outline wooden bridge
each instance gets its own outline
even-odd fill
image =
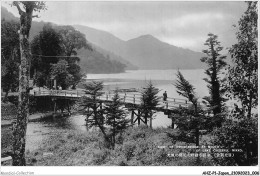
[[[131,111],[131,122],[132,126],[135,122],[137,122],[139,126],[141,122],[142,122],[147,125],[149,119],[151,128],[152,126],[152,118],[143,115],[140,108],[141,102],[141,93],[137,92],[120,92],[118,93],[120,97],[122,102],[129,111]],[[36,97],[50,97],[53,101],[54,99],[54,112],[56,112],[56,100],[60,100],[61,101],[66,100],[68,103],[68,110],[70,113],[70,108],[69,101],[75,101],[79,99],[84,96],[87,97],[91,97],[82,90],[46,90],[42,91],[34,91],[33,94]],[[164,112],[165,115],[169,115],[167,117],[172,119],[172,128],[174,128],[174,119],[176,114],[172,113],[176,108],[183,107],[187,107],[192,105],[193,104],[186,99],[172,98],[171,97],[167,98],[167,102],[163,100],[163,97],[160,97],[158,105],[154,110]],[[97,108],[102,109],[103,109],[103,104],[111,102],[114,95],[114,91],[109,91],[111,92],[105,92],[100,96],[95,98],[97,99],[99,104]],[[86,122],[87,120],[88,122],[89,116],[93,115],[93,111],[91,112],[88,107],[88,114],[86,118]]]
[[[83,90],[45,90],[43,91],[34,91],[33,93],[35,97],[47,96],[55,98],[66,99],[78,99],[82,97],[83,96],[90,96],[86,94]],[[190,105],[192,105],[193,104],[186,99],[173,98],[169,97],[168,96],[167,101],[163,101],[163,97],[158,97],[160,98],[158,106],[158,108],[162,108],[170,110],[174,108],[182,107],[186,107]],[[126,92],[124,93],[120,92],[118,93],[120,97],[121,99],[122,97],[122,103],[127,104],[140,105],[141,103],[141,93],[137,92]],[[112,101],[112,99],[115,93],[112,91],[108,92],[103,92],[102,96],[96,97],[101,101]]]

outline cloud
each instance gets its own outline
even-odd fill
[[[234,32],[231,28],[232,25],[237,23],[246,8],[246,3],[237,1],[235,2],[226,2],[222,1],[214,2],[199,1],[191,2],[186,1],[182,2],[170,2],[172,1],[158,2],[151,1],[147,2],[125,1],[116,2],[118,1],[109,2],[103,1],[96,2],[92,1],[88,2],[57,1],[55,2],[47,1],[48,10],[40,13],[41,18],[37,20],[55,22],[53,23],[70,25],[77,24],[84,25],[102,30],[107,31],[124,40],[128,40],[145,34],[150,34],[165,42],[179,46],[196,50],[201,51],[205,40],[209,32],[217,33],[223,41],[222,43],[227,46],[231,45],[234,40]],[[8,6],[8,9],[17,14],[17,10]]]

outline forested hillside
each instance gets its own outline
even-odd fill
[[[92,43],[88,42],[89,44],[93,46],[93,51],[91,51],[87,49],[83,49],[79,52],[78,56],[80,57],[80,66],[83,72],[92,73],[115,73],[124,72],[126,67],[126,69],[136,69],[137,67],[133,65],[129,62],[125,60],[121,57],[114,54],[103,49],[99,47],[94,46]],[[30,33],[30,40],[32,41],[34,37],[40,33],[43,29],[43,26],[48,23],[46,22],[39,22],[33,21],[32,23],[32,27]],[[6,8],[2,7],[1,8],[1,19],[7,21],[19,21],[19,18],[14,16],[11,12],[8,12]],[[63,27],[64,26],[59,26],[55,24],[51,23],[52,27],[55,29],[59,29]],[[89,40],[86,37],[87,41]]]
[[[78,56],[81,58],[85,58],[80,60],[80,65],[82,70],[87,73],[117,73],[124,72],[125,70],[126,65],[121,63],[121,62],[115,60],[111,60],[109,55],[107,55],[105,56],[96,50],[94,49],[93,51],[82,49],[80,51],[79,49]]]

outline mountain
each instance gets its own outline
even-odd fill
[[[121,62],[122,63],[126,66],[125,69],[130,70],[137,70],[138,68],[138,67],[134,65],[130,62],[126,60],[120,56],[115,54],[115,53],[108,51],[102,48],[97,46],[94,44],[92,44],[92,45],[97,52],[101,53],[105,56],[110,56],[108,57],[115,61]]]
[[[79,25],[74,25],[75,28],[85,34],[87,39],[92,43],[106,50],[114,53],[122,57],[126,60],[137,66],[141,69],[174,69],[178,68],[183,69],[196,69],[203,68],[206,66],[200,62],[200,58],[203,57],[203,53],[197,52],[179,47],[174,46],[161,41],[151,35],[143,35],[139,37],[126,41],[124,41],[111,34],[110,33],[85,26]]]
[[[140,63],[140,67],[147,69],[178,69],[176,68],[185,69],[190,69],[203,68],[203,64],[201,63],[200,59],[203,55],[202,53],[196,52],[171,45],[163,42],[159,40],[151,35],[144,35],[137,38],[126,41],[126,49],[122,51],[122,56],[127,58],[131,58],[132,63],[137,64],[135,63]]]
[[[112,73],[123,72],[124,68],[129,70],[137,69],[137,67],[121,57],[112,52],[106,50],[90,42],[89,43],[93,46],[94,50],[95,51],[84,50],[84,49],[79,51],[79,55],[78,55],[81,59],[81,66],[87,67],[81,69],[85,70],[89,73]],[[30,41],[43,30],[43,25],[48,23],[43,21],[39,22],[33,21],[30,33]],[[15,16],[4,7],[1,7],[1,18],[2,20],[11,21],[11,20],[19,22],[19,18]],[[51,23],[53,27],[53,28],[57,28],[61,26]],[[101,32],[98,34],[102,34],[106,32]],[[89,65],[87,66],[87,62],[89,62]],[[106,40],[105,36],[103,40]],[[119,66],[116,69],[115,66]],[[89,41],[87,37],[85,38]],[[95,65],[95,64],[99,64],[100,65]]]
[[[104,55],[96,50],[95,49],[92,51],[84,49],[80,49],[78,52],[78,56],[81,58],[85,58],[80,60],[80,64],[82,71],[84,71],[86,73],[120,73],[125,72],[125,69],[126,65],[120,62],[115,60],[111,60],[109,55]]]
[[[5,8],[3,7],[1,7],[1,19],[3,19],[7,21],[12,21],[10,20],[17,21],[20,19],[16,17],[10,12]]]

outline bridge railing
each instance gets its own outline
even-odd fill
[[[81,97],[84,93],[83,91],[77,90],[46,90],[42,91],[42,90],[40,91],[34,91],[34,96],[58,96],[73,97]]]
[[[87,96],[83,90],[42,90],[40,91],[34,91],[34,95],[37,96],[54,96],[69,97],[73,97],[78,98],[83,96]],[[157,106],[163,107],[166,109],[170,109],[178,107],[186,107],[191,105],[193,104],[186,99],[174,98],[169,97],[166,102],[163,99],[163,97],[159,97],[159,105]],[[126,92],[128,93],[120,92],[118,93],[120,97],[122,102],[126,103],[137,104],[141,104],[141,100],[142,96],[141,93],[135,92],[136,93],[132,93]],[[111,101],[115,93],[113,92],[103,92],[104,94],[96,98],[103,100]]]

